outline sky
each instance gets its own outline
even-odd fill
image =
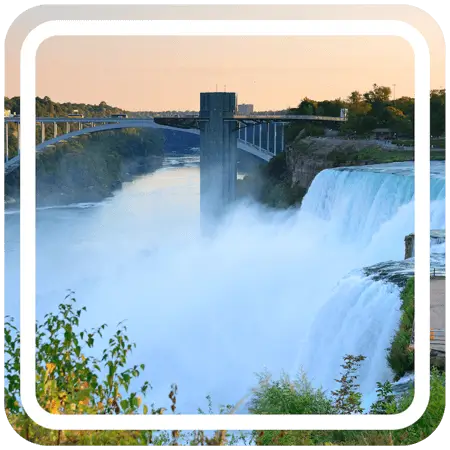
[[[53,101],[97,104],[103,101],[127,110],[198,110],[200,92],[220,90],[237,93],[239,103],[253,103],[256,110],[281,109],[296,105],[305,97],[321,100],[348,96],[352,90],[368,91],[374,83],[391,87],[397,98],[404,95],[414,96],[414,54],[408,43],[399,37],[129,37],[54,37],[44,42],[37,52],[37,96],[49,96]],[[432,60],[432,88],[444,88],[444,41],[440,29],[431,17],[414,7],[318,7],[306,6],[260,7],[219,6],[180,7],[155,6],[149,7],[96,9],[73,7],[58,8],[44,7],[29,11],[14,23],[6,40],[7,62],[6,96],[19,95],[19,49],[24,36],[37,24],[49,19],[80,18],[123,18],[199,19],[232,18],[259,19],[278,18],[321,19],[342,18],[401,19],[416,26],[425,36],[429,44]]]

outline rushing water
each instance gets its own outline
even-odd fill
[[[89,309],[85,327],[106,323],[113,325],[126,318],[130,336],[138,344],[131,361],[146,363],[145,377],[155,386],[150,395],[157,405],[165,405],[170,384],[175,381],[179,385],[178,411],[192,413],[205,405],[204,397],[210,393],[216,403],[236,403],[257,383],[255,373],[267,369],[276,377],[283,371],[294,375],[302,366],[316,383],[332,389],[342,357],[347,353],[361,353],[368,357],[360,373],[363,392],[372,393],[376,382],[390,378],[384,355],[399,320],[399,286],[382,276],[373,276],[383,271],[373,265],[390,261],[395,266],[406,264],[411,272],[412,261],[402,262],[404,236],[413,231],[414,216],[413,199],[414,195],[413,170],[411,163],[323,171],[314,180],[300,211],[273,212],[250,204],[237,205],[213,239],[202,238],[199,229],[199,179],[198,158],[170,158],[161,170],[126,184],[114,197],[99,204],[43,209],[37,213],[37,310],[39,319],[60,302],[68,289],[75,290],[78,301]],[[6,313],[18,316],[19,282],[19,218],[16,212],[6,215]],[[444,163],[432,163],[432,228],[444,228]],[[442,256],[441,242],[437,252]],[[372,271],[361,269],[372,265]]]

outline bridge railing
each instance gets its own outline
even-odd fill
[[[440,349],[440,347],[445,348],[445,329],[430,328],[430,344],[431,348]],[[413,331],[411,337],[410,344],[410,348],[414,350],[414,344],[415,338],[414,340],[415,330],[415,320],[413,323]]]
[[[443,277],[445,277],[445,268],[440,268],[433,267],[430,271],[430,278]]]

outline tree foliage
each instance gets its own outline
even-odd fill
[[[44,98],[36,97],[36,117],[53,117],[66,116],[76,110],[81,114],[91,117],[107,117],[112,114],[125,113],[123,109],[113,106],[108,105],[103,101],[96,105],[81,103],[73,103],[69,102],[63,103],[53,102],[47,95]],[[11,110],[11,113],[20,115],[20,97],[17,96],[12,98],[4,97],[5,109]]]
[[[341,108],[348,108],[348,122],[342,126],[342,130],[349,134],[368,135],[376,128],[388,128],[399,136],[412,138],[414,134],[414,98],[404,96],[397,99],[392,98],[391,88],[374,84],[371,90],[365,92],[353,91],[345,100],[341,99],[318,101],[305,97],[296,108],[291,108],[287,114],[315,115],[339,117]],[[445,132],[445,90],[431,90],[430,95],[431,121],[431,136],[436,137],[443,136]],[[288,142],[292,142],[301,131],[305,129],[306,123],[294,123],[288,126],[286,136]],[[334,126],[326,124],[332,128]]]
[[[414,314],[414,278],[410,278],[407,283],[401,294],[401,311],[400,326],[393,339],[387,355],[387,360],[389,365],[395,373],[397,379],[401,378],[405,373],[414,371],[414,351],[410,344],[413,336]]]
[[[110,335],[107,345],[99,356],[93,350],[95,346],[98,351],[98,344],[106,330],[106,323],[90,330],[83,329],[79,324],[86,307],[78,308],[74,299],[70,294],[59,307],[57,313],[46,314],[43,323],[36,326],[36,395],[41,407],[52,414],[137,414],[158,413],[142,402],[151,386],[148,381],[143,382],[140,388],[135,391],[131,387],[145,368],[144,364],[131,366],[127,364],[127,359],[136,345],[129,340],[126,326],[122,324]],[[20,368],[20,332],[9,317],[5,324],[5,371],[6,375],[5,388],[5,410],[15,430],[29,441],[45,444],[72,444],[76,443],[103,444],[119,441],[125,443],[147,443],[151,436],[146,432],[60,432],[41,428],[29,419],[20,402],[19,382]]]
[[[360,414],[364,411],[361,405],[362,395],[359,391],[359,385],[356,381],[358,377],[357,373],[361,363],[366,359],[363,355],[354,356],[352,355],[346,355],[344,358],[344,364],[341,365],[343,371],[340,379],[334,380],[339,384],[339,388],[331,393],[334,399],[336,411],[339,414]]]

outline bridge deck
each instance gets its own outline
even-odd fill
[[[325,116],[307,115],[262,115],[254,114],[252,115],[237,115],[233,116],[233,119],[228,119],[231,120],[265,121],[286,121],[307,120],[320,121],[341,122],[345,122],[346,118]]]
[[[114,123],[134,121],[145,122],[154,122],[155,120],[184,120],[188,121],[194,119],[203,121],[208,119],[201,118],[199,115],[188,115],[179,117],[171,116],[139,117],[116,118],[112,117],[62,117],[36,117],[36,123]],[[234,115],[233,118],[225,120],[231,121],[236,120],[259,121],[286,121],[307,120],[318,121],[341,122],[345,122],[346,118],[338,117],[307,115],[263,115],[254,114],[250,115]],[[13,117],[4,117],[6,123],[20,123],[20,115]]]

